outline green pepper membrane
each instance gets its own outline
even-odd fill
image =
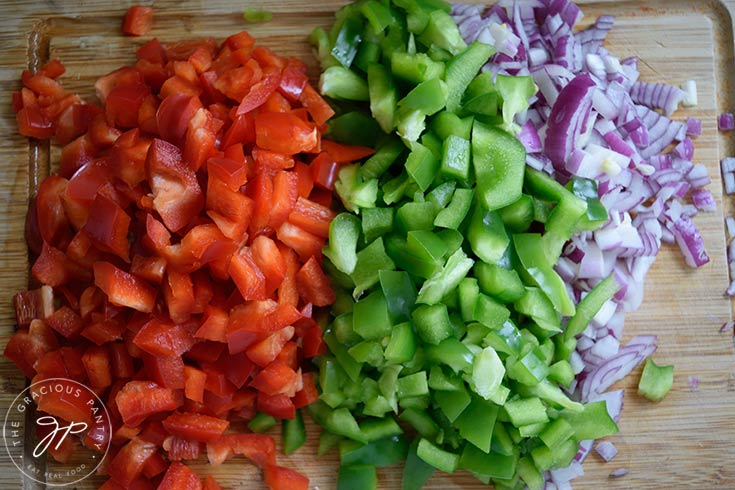
[[[324,256],[338,299],[324,337],[329,351],[318,359],[320,398],[308,411],[325,430],[319,444],[320,454],[338,446],[342,462],[338,488],[375,488],[375,468],[406,460],[402,483],[404,489],[420,488],[436,469],[447,472],[465,470],[498,488],[539,487],[544,471],[569,464],[580,441],[612,434],[618,429],[601,402],[582,404],[572,400],[561,390],[575,378],[569,359],[577,343],[575,338],[619,287],[612,276],[599,284],[576,306],[554,266],[566,241],[579,230],[593,230],[608,219],[593,181],[572,178],[566,188],[544,173],[525,167],[525,149],[515,136],[514,116],[525,109],[536,89],[531,78],[477,74],[495,49],[478,41],[466,46],[448,13],[451,7],[442,0],[361,0],[341,8],[329,33],[318,29],[312,36],[323,71],[321,88],[338,113],[329,123],[328,138],[377,148],[369,160],[342,165],[334,187],[346,211],[334,218]],[[642,392],[651,391],[645,380]]]

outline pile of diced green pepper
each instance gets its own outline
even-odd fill
[[[575,378],[569,360],[577,336],[619,287],[613,277],[604,280],[575,306],[566,285],[554,269],[565,242],[576,232],[595,229],[608,219],[593,181],[573,178],[565,187],[546,174],[526,167],[524,146],[513,136],[515,114],[526,109],[535,87],[531,78],[478,73],[494,52],[494,47],[477,42],[465,45],[442,0],[364,0],[346,6],[339,11],[330,32],[318,29],[311,35],[323,70],[319,88],[334,102],[339,115],[330,122],[329,136],[341,142],[374,146],[377,152],[363,163],[342,166],[335,187],[346,209],[332,221],[324,266],[333,278],[337,299],[324,337],[330,352],[317,360],[320,398],[308,411],[324,429],[319,444],[320,454],[338,446],[341,463],[337,488],[356,490],[376,488],[376,468],[405,461],[403,489],[419,489],[436,469],[448,472],[465,470],[500,489],[542,488],[544,471],[570,464],[581,440],[606,436],[618,431],[603,402],[581,404],[570,399],[559,387],[568,387]]]

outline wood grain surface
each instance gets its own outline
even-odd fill
[[[659,335],[659,348],[654,358],[661,363],[675,365],[674,388],[663,402],[654,404],[640,398],[635,391],[639,370],[618,385],[627,389],[620,433],[609,438],[621,451],[615,460],[606,464],[592,454],[584,465],[586,475],[574,481],[574,489],[624,489],[735,488],[735,374],[732,333],[719,333],[720,324],[733,318],[731,301],[722,294],[728,285],[724,217],[733,213],[733,200],[723,196],[718,163],[721,158],[735,154],[735,133],[718,133],[716,126],[717,114],[735,109],[735,94],[732,21],[735,2],[664,0],[633,2],[607,1],[581,2],[587,25],[599,14],[611,13],[618,17],[606,45],[616,57],[638,56],[643,80],[678,84],[692,78],[697,81],[699,105],[678,112],[674,118],[699,117],[703,122],[703,134],[695,142],[695,160],[708,166],[712,180],[711,189],[719,206],[716,212],[701,214],[694,219],[703,233],[712,262],[699,270],[688,270],[677,250],[664,248],[648,277],[643,308],[627,317],[625,337],[647,332]],[[153,35],[164,42],[208,35],[220,39],[247,27],[260,43],[275,48],[281,54],[299,56],[317,72],[306,38],[313,27],[330,25],[333,13],[344,1],[266,0],[256,4],[275,13],[273,22],[246,27],[240,16],[247,3],[224,0],[163,1],[155,2],[155,25],[150,37],[128,38],[120,34],[120,21],[130,2],[48,0],[44,2],[0,0],[0,236],[0,347],[4,346],[15,328],[11,296],[26,286],[29,266],[22,230],[28,201],[59,153],[45,144],[31,144],[17,133],[9,94],[18,89],[21,69],[35,68],[51,57],[60,59],[67,68],[62,84],[91,100],[94,79],[117,67],[134,61],[135,48]],[[311,429],[307,445],[290,457],[279,456],[281,462],[309,475],[314,489],[328,490],[336,487],[336,455],[316,459],[316,431]],[[207,467],[203,460],[194,467],[201,475],[214,473],[226,489],[265,488],[258,470],[238,459],[217,468]],[[0,359],[0,417],[27,382],[6,359]],[[0,489],[34,488],[11,463],[4,451],[0,451]],[[435,476],[425,487],[431,489],[487,488],[465,474]],[[380,469],[380,489],[400,489],[400,468]],[[95,489],[104,479],[92,477],[75,488]],[[625,467],[630,473],[624,478],[610,479],[610,471]],[[690,375],[700,378],[699,390],[691,391],[687,380]]]

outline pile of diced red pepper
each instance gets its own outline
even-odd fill
[[[155,38],[137,49],[137,62],[102,77],[94,84],[103,106],[84,102],[57,82],[65,67],[53,60],[36,73],[23,72],[23,89],[12,98],[20,133],[62,145],[58,172],[42,181],[28,214],[27,237],[33,256],[32,278],[40,287],[15,295],[19,327],[3,352],[33,381],[63,377],[83,382],[101,396],[112,416],[112,433],[94,436],[112,444],[101,472],[110,476],[103,489],[200,488],[200,479],[180,461],[197,458],[204,449],[212,465],[241,454],[264,469],[266,482],[274,489],[308,488],[308,478],[276,464],[274,439],[267,435],[231,432],[231,418],[251,419],[259,411],[285,420],[318,397],[312,373],[301,370],[302,361],[325,352],[321,329],[312,309],[330,304],[335,298],[321,266],[321,252],[332,220],[331,191],[339,164],[371,154],[368,148],[346,147],[320,138],[333,111],[309,83],[303,62],[279,57],[243,31],[226,39],[220,46],[210,39],[162,45]],[[74,413],[73,401],[49,393],[39,401],[45,411],[62,418]],[[63,461],[80,441],[70,438],[50,454]],[[219,488],[210,477],[203,488]]]

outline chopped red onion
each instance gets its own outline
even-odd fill
[[[691,392],[695,392],[698,391],[699,383],[700,385],[700,380],[698,377],[694,376],[688,376],[688,382],[690,389]]]
[[[543,150],[543,146],[541,143],[538,132],[534,123],[530,119],[521,126],[520,132],[516,135],[526,149],[527,153],[537,153]]]
[[[735,326],[735,321],[730,321],[723,323],[719,331],[722,333],[725,332],[732,330]]]
[[[690,107],[698,105],[698,99],[696,82],[693,80],[689,80],[684,82],[680,87],[683,92],[682,103],[683,107]]]
[[[692,267],[699,267],[709,262],[710,259],[706,252],[704,245],[704,241],[699,231],[687,215],[682,215],[674,223],[674,227],[672,231],[679,247],[683,254],[688,265]]]
[[[625,476],[628,474],[628,470],[624,468],[621,468],[614,470],[608,475],[612,478],[617,478]]]
[[[568,482],[573,479],[578,477],[584,475],[584,471],[581,462],[573,461],[570,465],[564,468],[556,469],[550,471],[551,480],[556,484],[564,483]],[[590,445],[591,447],[591,440]]]
[[[722,131],[729,131],[735,129],[735,116],[731,113],[722,113],[718,118],[718,129]]]
[[[731,238],[735,237],[735,217],[731,216],[727,216],[726,219],[726,226],[728,234],[728,237]]]
[[[602,441],[595,446],[595,450],[602,459],[606,462],[611,461],[618,453],[617,449],[613,443],[609,441]]]
[[[702,125],[701,120],[696,118],[688,117],[686,121],[686,129],[687,127],[686,134],[689,136],[700,136],[702,131]]]
[[[679,104],[683,99],[685,95],[684,91],[676,87],[670,85],[659,83],[635,82],[631,88],[630,95],[632,100],[637,103],[642,104],[651,109],[662,109],[667,117],[672,115],[678,107]]]
[[[544,145],[544,149],[557,170],[563,169],[566,161],[576,147],[578,138],[583,130],[583,125],[589,115],[591,107],[591,96],[595,83],[589,75],[582,73],[573,78],[561,91],[553,106],[548,123]]]
[[[693,202],[697,209],[704,211],[715,211],[717,206],[713,196],[709,190],[703,188],[699,188],[692,191],[692,198]]]

